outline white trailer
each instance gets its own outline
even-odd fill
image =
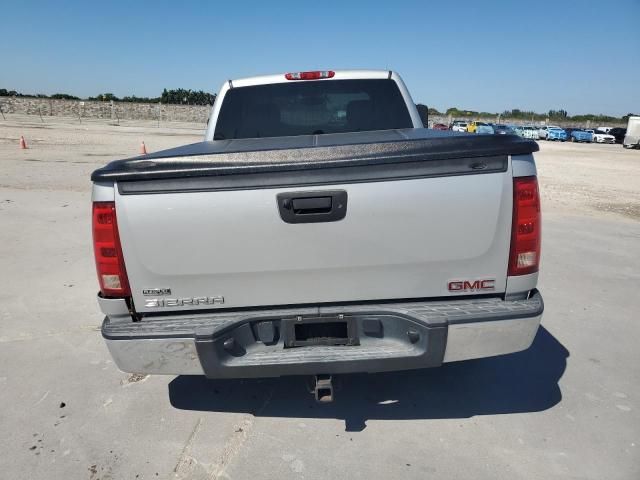
[[[623,148],[640,148],[640,116],[630,116],[628,122],[627,131],[623,143]]]

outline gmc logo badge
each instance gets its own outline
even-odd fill
[[[448,290],[455,293],[468,292],[489,291],[495,289],[495,279],[479,279],[471,281],[467,280],[457,280],[448,282]]]

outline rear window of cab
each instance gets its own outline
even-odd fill
[[[390,79],[365,79],[361,80],[332,80],[300,81],[232,88],[225,94],[214,133],[214,140],[306,135],[409,128],[413,126],[406,104],[395,81]]]

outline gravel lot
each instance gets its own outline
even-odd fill
[[[102,319],[94,298],[97,287],[90,238],[90,172],[111,159],[136,155],[142,139],[151,151],[200,140],[203,125],[156,125],[152,123],[113,125],[12,116],[0,122],[0,403],[0,478],[58,479],[289,478],[436,478],[517,479],[521,478],[640,479],[640,301],[636,291],[640,283],[640,151],[626,151],[619,145],[540,143],[538,162],[544,209],[543,267],[540,286],[547,305],[542,327],[531,349],[513,355],[447,365],[439,369],[393,374],[344,377],[335,404],[316,406],[300,378],[215,382],[196,377],[143,377],[124,374],[114,366],[98,331]],[[30,148],[18,150],[19,135],[24,135]]]

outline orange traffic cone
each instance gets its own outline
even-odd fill
[[[140,154],[145,155],[148,153],[145,144],[143,140],[140,146]]]
[[[21,136],[20,139],[19,143],[20,149],[27,149],[28,147],[25,140],[23,136]]]

